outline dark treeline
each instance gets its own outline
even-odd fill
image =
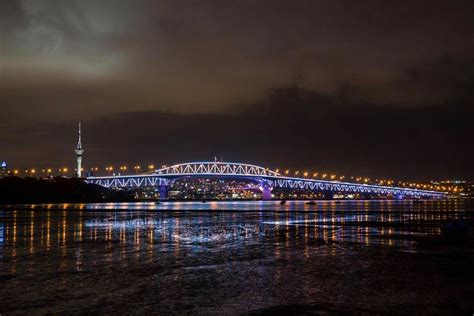
[[[80,203],[103,202],[117,202],[130,200],[129,196],[124,192],[116,191],[92,184],[88,184],[79,179],[58,177],[46,179],[10,177],[0,178],[0,204],[18,204],[41,203]]]

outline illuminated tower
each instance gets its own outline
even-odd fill
[[[79,121],[78,138],[78,142],[77,147],[75,151],[77,159],[77,177],[81,178],[81,174],[82,156],[85,150],[82,148],[81,137],[81,124]]]

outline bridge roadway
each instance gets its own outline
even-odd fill
[[[261,167],[253,165],[241,163],[217,162],[193,162],[180,164],[156,170],[152,173],[135,175],[124,175],[97,177],[87,177],[85,181],[91,183],[114,189],[124,189],[144,187],[157,187],[160,191],[160,195],[166,195],[171,184],[177,179],[187,177],[207,178],[211,177],[248,179],[257,182],[261,191],[263,199],[271,199],[271,191],[275,188],[279,188],[345,193],[377,194],[398,197],[421,198],[442,198],[446,197],[447,193],[443,192],[377,185],[373,185],[343,182],[291,177],[286,177],[274,171]]]

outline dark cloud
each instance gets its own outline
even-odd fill
[[[401,110],[391,107],[382,107],[364,103],[349,103],[342,97],[327,96],[294,87],[274,90],[265,100],[257,104],[243,106],[239,113],[229,114],[198,114],[190,115],[152,111],[144,112],[130,112],[84,122],[84,142],[86,149],[85,166],[115,164],[169,164],[191,160],[212,160],[214,156],[223,156],[226,160],[251,162],[275,168],[304,168],[375,177],[410,178],[425,179],[451,177],[473,177],[471,154],[474,130],[470,121],[474,112],[472,107],[454,103]],[[69,122],[16,130],[14,135],[22,135],[9,140],[10,144],[16,140],[21,141],[24,156],[18,159],[19,164],[31,161],[28,150],[42,143],[41,152],[37,154],[37,165],[72,165],[74,158],[72,150],[75,142],[74,122]]]
[[[139,152],[152,161],[185,160],[184,153],[190,158],[213,156],[216,150],[232,158],[253,159],[269,163],[277,156],[281,164],[295,165],[299,162],[347,172],[351,168],[368,172],[373,169],[382,172],[382,163],[367,160],[367,156],[394,162],[387,169],[388,175],[403,172],[404,160],[420,156],[419,149],[432,154],[435,148],[443,148],[425,162],[426,172],[437,172],[441,176],[472,171],[464,158],[469,151],[462,141],[468,141],[466,115],[471,113],[474,70],[473,1],[422,1],[398,2],[362,1],[196,1],[31,0],[17,1],[5,0],[0,2],[1,52],[0,59],[0,142],[8,159],[27,165],[33,159],[44,163],[56,151],[59,158],[67,154],[74,137],[70,132],[72,121],[84,120],[94,138],[88,151],[91,161],[102,162],[102,157],[124,157],[120,161],[139,160],[131,154]],[[289,86],[299,87],[299,93],[281,93]],[[119,144],[133,149],[116,151]],[[450,166],[444,171],[437,169],[442,164]],[[32,156],[27,154],[31,147],[36,154]],[[55,158],[58,163],[68,163],[63,159]],[[187,132],[194,138],[186,141]],[[399,152],[392,149],[403,144]],[[464,116],[458,117],[453,108]],[[381,133],[370,133],[373,128]]]

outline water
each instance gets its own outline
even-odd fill
[[[31,313],[118,312],[172,314],[250,314],[283,313],[307,314],[360,313],[427,313],[431,314],[472,313],[474,292],[474,246],[470,237],[452,240],[445,237],[445,224],[454,222],[469,226],[474,218],[472,207],[460,202],[427,202],[419,204],[391,201],[318,202],[314,205],[289,201],[284,205],[274,202],[202,202],[131,203],[40,205],[0,209],[0,313]]]

